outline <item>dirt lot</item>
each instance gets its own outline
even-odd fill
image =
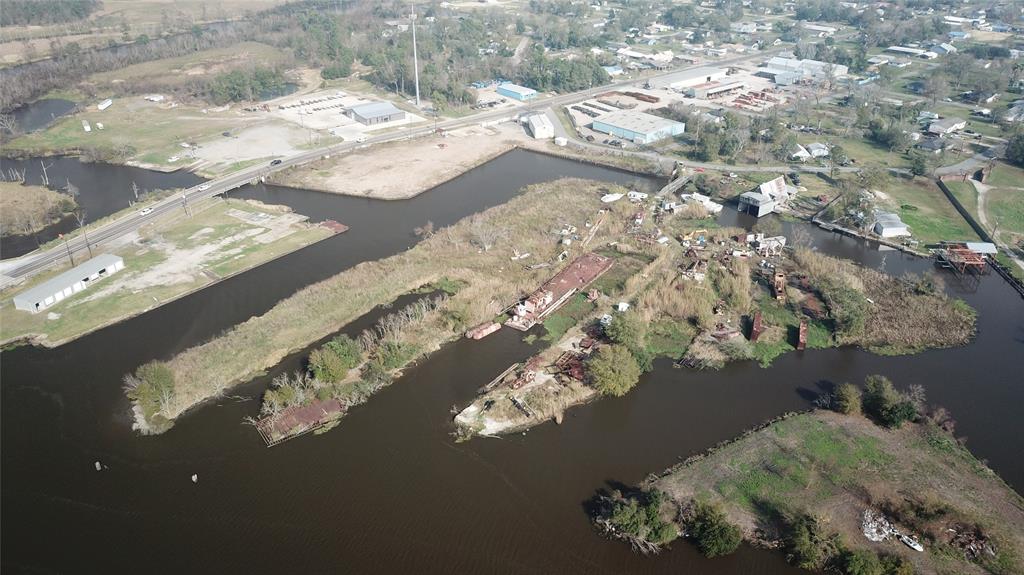
[[[341,194],[391,200],[408,199],[458,175],[510,149],[517,144],[530,142],[522,127],[510,122],[487,128],[475,127],[449,132],[446,137],[434,136],[424,139],[378,146],[317,162],[274,175],[274,183]]]
[[[325,227],[305,223],[306,216],[293,213],[286,208],[239,200],[209,200],[191,218],[180,214],[146,225],[136,233],[97,249],[95,253],[113,253],[124,258],[125,270],[37,314],[14,309],[10,298],[16,292],[5,293],[0,306],[0,340],[5,342],[30,337],[47,346],[57,346],[101,327],[141,313],[228,277],[330,236],[334,233]],[[35,278],[31,284],[21,286],[15,291],[20,292],[65,270],[59,269]]]

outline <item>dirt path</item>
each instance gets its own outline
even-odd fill
[[[997,228],[990,225],[987,212],[987,194],[991,186],[972,179],[969,180],[978,192],[978,206],[977,213],[980,224],[987,229],[996,229],[992,234],[992,238],[999,246],[999,232]],[[1017,266],[1024,270],[1024,260],[1016,256],[1014,252],[1007,246],[1002,245],[1004,252],[1015,262]]]

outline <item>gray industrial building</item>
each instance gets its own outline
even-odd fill
[[[348,115],[358,122],[365,125],[375,125],[398,120],[402,120],[406,118],[406,112],[398,108],[390,102],[371,102],[353,106],[349,108]]]
[[[81,264],[21,293],[14,296],[13,301],[16,309],[37,313],[85,289],[97,281],[123,269],[124,263],[121,257],[109,254],[101,254]]]

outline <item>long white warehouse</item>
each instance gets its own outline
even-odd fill
[[[19,294],[14,296],[13,301],[16,309],[37,313],[73,295],[82,291],[97,281],[123,269],[124,263],[121,257],[109,254],[101,254],[81,264]]]

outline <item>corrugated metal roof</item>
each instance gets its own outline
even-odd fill
[[[502,89],[522,95],[527,95],[536,94],[536,90],[526,87],[510,83],[498,85],[498,89]]]
[[[391,115],[402,111],[390,102],[370,102],[353,106],[350,108],[352,112],[363,117],[375,117]]]
[[[982,254],[996,254],[998,250],[993,243],[985,242],[966,242],[966,247],[972,251]]]
[[[20,300],[32,305],[45,299],[83,279],[124,260],[120,257],[110,254],[101,254],[42,283],[14,296],[14,300]]]
[[[619,110],[596,118],[594,122],[637,133],[650,134],[664,129],[683,128],[685,124],[672,120],[633,110]]]

